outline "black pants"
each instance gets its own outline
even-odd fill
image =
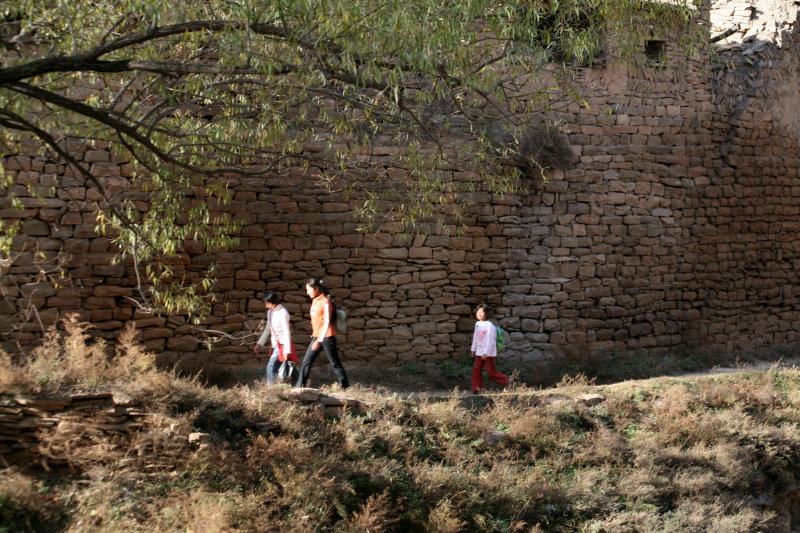
[[[313,346],[316,340],[313,336],[303,359],[298,379],[294,387],[304,387],[308,381],[311,368],[315,360],[321,351],[324,351],[330,363],[334,373],[342,389],[349,387],[349,382],[344,368],[339,357],[336,336],[323,338],[320,348],[313,350]]]

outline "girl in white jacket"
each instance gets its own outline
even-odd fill
[[[271,341],[272,353],[266,367],[267,381],[268,386],[274,384],[280,364],[288,358],[296,364],[297,360],[291,337],[290,318],[288,311],[281,304],[282,299],[279,294],[271,291],[265,291],[263,298],[264,305],[267,310],[267,323],[259,339],[253,349],[255,353],[259,353],[269,337]]]
[[[478,321],[475,326],[471,349],[472,355],[475,359],[471,376],[471,389],[474,394],[478,394],[483,388],[482,372],[485,365],[489,377],[505,388],[510,381],[507,376],[496,370],[495,363],[497,352],[497,328],[489,319],[492,315],[492,309],[486,304],[480,304],[476,310],[476,317]]]

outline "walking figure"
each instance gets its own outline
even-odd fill
[[[305,387],[309,378],[311,368],[320,351],[324,351],[329,361],[341,388],[345,390],[349,385],[347,375],[339,357],[337,345],[336,331],[334,323],[334,305],[329,295],[329,288],[322,279],[312,278],[306,284],[306,293],[312,301],[310,316],[312,328],[312,337],[301,366],[299,376],[295,387]]]
[[[492,308],[486,304],[479,304],[476,310],[477,321],[475,325],[471,348],[472,355],[475,359],[471,375],[471,389],[473,394],[477,394],[483,390],[483,381],[482,374],[485,365],[488,377],[492,379],[505,388],[509,382],[509,378],[497,370],[495,364],[497,353],[497,327],[489,320],[492,316]]]

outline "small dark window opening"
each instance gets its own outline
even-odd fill
[[[665,41],[659,40],[648,40],[645,44],[645,53],[648,64],[655,67],[662,67],[666,65],[666,52],[665,54],[666,45]]]

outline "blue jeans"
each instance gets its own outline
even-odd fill
[[[275,381],[280,364],[279,360],[279,352],[277,347],[274,348],[271,356],[267,363],[266,367],[267,385],[273,385]]]
[[[313,351],[312,347],[317,338],[312,338],[306,353],[303,359],[298,378],[295,387],[305,387],[309,378],[311,367],[321,351],[324,351],[330,363],[336,377],[342,389],[348,388],[349,382],[345,370],[339,358],[338,353],[336,336],[323,338],[318,349]]]

